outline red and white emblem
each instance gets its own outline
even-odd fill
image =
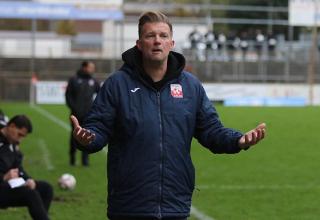
[[[183,93],[182,86],[179,84],[172,84],[170,85],[171,91],[171,93],[172,97],[177,98],[183,98]]]

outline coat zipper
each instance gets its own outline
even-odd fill
[[[163,130],[162,123],[161,106],[161,100],[160,91],[157,91],[157,95],[158,109],[159,120],[160,132],[160,162],[159,166],[160,174],[159,194],[159,212],[158,216],[160,220],[162,217],[161,211],[162,189],[163,170]]]
[[[164,85],[159,91],[150,86],[140,75],[139,78],[144,85],[151,89],[151,90],[156,92],[157,96],[158,112],[160,132],[160,146],[159,144],[160,150],[160,162],[159,167],[160,175],[159,194],[159,204],[158,209],[159,213],[158,215],[158,219],[161,219],[162,217],[161,209],[162,197],[162,193],[163,175],[163,132],[161,108],[161,92],[168,84],[173,83],[171,80]]]

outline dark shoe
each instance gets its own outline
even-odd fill
[[[75,166],[75,157],[71,156],[70,159],[70,164],[71,166]]]

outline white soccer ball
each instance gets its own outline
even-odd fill
[[[76,184],[76,180],[74,176],[70,174],[66,173],[64,174],[59,178],[58,183],[59,187],[62,189],[69,190],[73,190],[75,188]]]

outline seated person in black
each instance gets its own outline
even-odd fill
[[[49,183],[42,181],[35,181],[23,170],[22,163],[23,157],[18,146],[22,139],[32,132],[32,125],[29,119],[23,115],[16,115],[7,124],[7,125],[0,130],[0,206],[1,208],[25,206],[27,207],[31,216],[35,220],[49,220],[48,212],[53,196],[53,191],[52,187]],[[23,178],[25,182],[23,185],[13,188],[9,183],[14,179],[19,177]]]

